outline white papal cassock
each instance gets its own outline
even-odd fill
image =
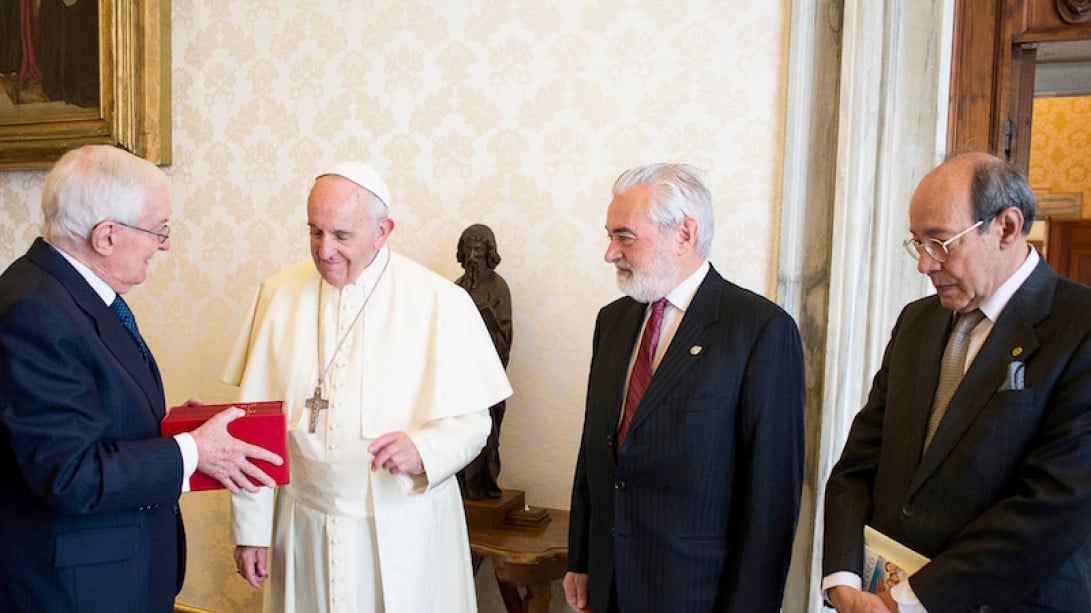
[[[455,473],[472,460],[484,445],[491,426],[488,407],[511,395],[511,389],[482,320],[468,294],[448,280],[384,247],[357,280],[339,290],[323,281],[309,260],[263,281],[223,378],[227,383],[240,386],[240,401],[283,400],[288,423],[291,483],[275,493],[269,488],[233,496],[233,527],[237,545],[270,546],[270,576],[264,588],[265,611],[363,612],[377,610],[399,613],[477,611],[464,513]],[[407,431],[419,451],[426,473],[417,477],[370,471],[369,443],[383,433]],[[324,394],[331,404],[320,414],[315,434],[309,432],[310,410],[303,407],[329,363]]]

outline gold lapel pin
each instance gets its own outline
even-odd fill
[[[1016,346],[1018,347],[1013,348],[1011,352],[1011,356],[1013,357],[1017,357],[1021,355],[1024,349],[1020,346]]]
[[[703,348],[701,345],[694,345],[689,349],[690,354],[694,356],[698,355],[702,352]]]

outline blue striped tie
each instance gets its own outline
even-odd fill
[[[120,295],[117,295],[114,301],[110,304],[110,308],[118,317],[121,321],[127,332],[137,345],[146,363],[150,364],[151,360],[149,351],[137,328],[134,316],[126,303]]]

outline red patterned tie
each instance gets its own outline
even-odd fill
[[[619,452],[632,420],[651,379],[653,370],[652,366],[659,340],[663,315],[667,302],[666,298],[662,298],[653,303],[651,313],[645,325],[637,355],[631,373],[624,408],[624,414],[618,429],[616,439],[616,448]]]

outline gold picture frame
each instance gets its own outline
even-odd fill
[[[0,112],[0,169],[49,167],[67,150],[86,144],[108,144],[122,147],[158,165],[171,164],[170,83],[170,0],[98,0],[99,105],[60,117],[44,111],[46,104],[25,104],[14,111]]]

